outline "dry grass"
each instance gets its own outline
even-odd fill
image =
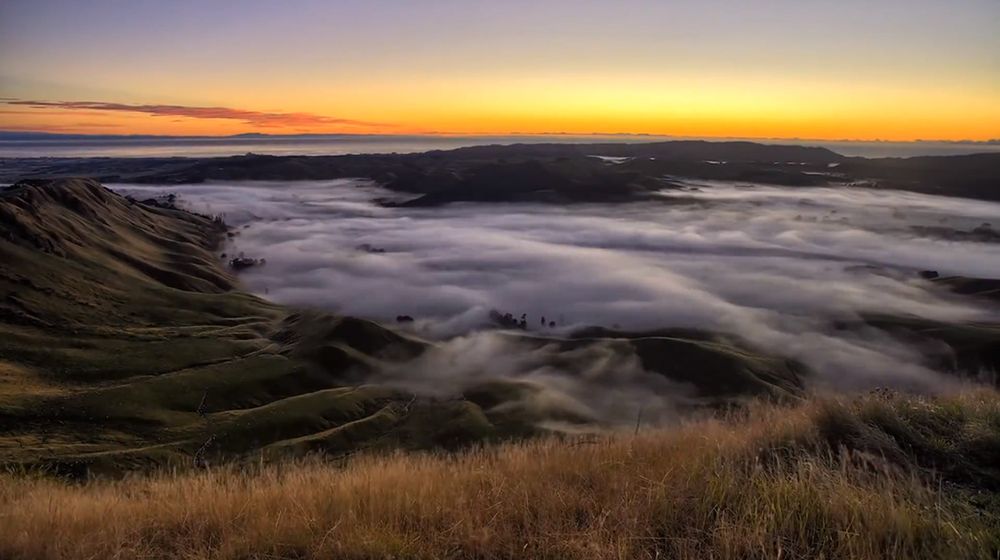
[[[610,436],[593,440],[544,440],[470,451],[459,455],[405,454],[357,457],[338,467],[316,460],[251,468],[229,467],[206,472],[164,474],[75,485],[22,474],[0,478],[0,559],[92,558],[790,558],[999,558],[1000,540],[997,511],[969,500],[978,487],[980,499],[996,499],[995,489],[976,477],[978,464],[961,462],[983,451],[986,461],[1000,449],[1000,396],[992,392],[975,392],[939,400],[873,397],[851,402],[819,400],[789,409],[762,405],[725,420],[702,420],[673,430]],[[903,440],[911,436],[940,447],[935,463],[951,457],[946,481],[933,476],[914,454],[920,450]],[[891,452],[882,423],[914,430],[910,436],[890,436],[900,453]]]

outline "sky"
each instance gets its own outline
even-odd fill
[[[981,140],[1000,138],[1000,0],[504,0],[290,0],[286,1],[4,0],[0,2],[0,129],[102,134],[224,135],[249,132],[410,134],[621,133],[719,137],[912,140],[916,139]]]

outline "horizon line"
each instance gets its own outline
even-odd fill
[[[857,138],[752,137],[738,136],[685,136],[659,133],[641,132],[524,132],[520,131],[504,132],[457,132],[439,131],[404,133],[367,133],[333,132],[283,133],[249,132],[222,135],[200,134],[178,135],[162,134],[122,133],[114,134],[59,132],[36,130],[0,129],[0,134],[36,134],[53,136],[76,137],[152,138],[173,139],[209,139],[249,137],[255,136],[268,137],[342,136],[349,137],[491,137],[554,137],[563,136],[592,137],[625,136],[660,138],[670,138],[680,140],[727,141],[785,141],[808,142],[859,143],[936,143],[959,144],[1000,144],[1000,137],[982,140],[964,139],[930,139],[890,140],[878,138],[865,139]]]

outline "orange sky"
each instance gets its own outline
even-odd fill
[[[642,0],[561,2],[548,0],[481,3],[423,0],[411,3],[343,1],[241,2],[237,13],[220,3],[123,4],[9,0],[0,6],[0,129],[105,134],[223,135],[247,132],[284,133],[639,133],[686,136],[837,139],[991,139],[1000,137],[1000,7],[994,0],[961,0],[945,5],[928,0],[830,1],[753,0],[738,5],[713,0],[664,2]]]

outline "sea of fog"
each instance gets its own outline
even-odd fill
[[[0,157],[212,157],[240,155],[250,152],[273,155],[333,155],[375,153],[414,153],[481,145],[548,142],[563,143],[636,142],[700,139],[696,138],[638,135],[593,135],[469,136],[421,135],[408,136],[348,135],[306,135],[299,136],[221,137],[153,137],[149,138],[101,137],[26,139],[0,139]],[[869,142],[786,140],[753,140],[764,143],[821,146],[847,156],[880,157],[905,157],[927,155],[952,155],[1000,151],[999,143],[922,142]],[[726,140],[721,137],[707,140]]]
[[[183,205],[197,211],[222,215],[239,232],[225,252],[266,259],[266,264],[240,273],[250,290],[279,303],[313,307],[393,323],[398,315],[411,315],[416,322],[402,326],[450,347],[449,359],[423,369],[436,383],[449,367],[470,371],[530,367],[505,358],[513,353],[488,333],[490,309],[527,315],[529,330],[557,335],[587,325],[638,329],[693,327],[738,334],[759,347],[801,360],[817,372],[815,383],[853,388],[890,384],[927,385],[941,380],[925,366],[922,351],[873,328],[837,329],[834,323],[876,313],[950,321],[999,321],[1000,306],[955,296],[916,274],[928,268],[945,275],[1000,278],[1000,243],[949,240],[929,234],[920,226],[968,231],[988,221],[1000,226],[1000,204],[893,191],[850,188],[784,188],[759,185],[690,182],[685,190],[664,190],[657,202],[564,205],[459,203],[437,208],[388,208],[374,204],[371,199],[400,197],[366,181],[340,180],[318,182],[210,184],[166,187],[118,185],[114,188],[141,198],[171,191]],[[607,363],[606,368],[627,368],[621,363]]]

